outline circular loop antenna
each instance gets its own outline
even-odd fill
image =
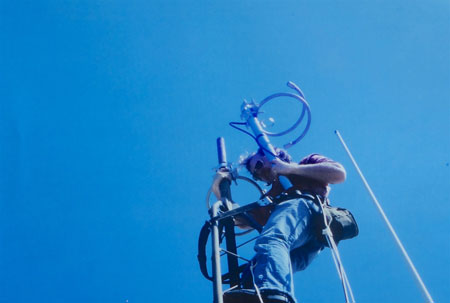
[[[261,195],[261,197],[265,194],[264,190],[253,180],[247,177],[241,176],[237,176],[236,179],[243,180],[250,183],[251,184],[257,188]],[[207,194],[206,199],[206,205],[209,210],[211,208],[210,201],[209,203],[212,190],[210,189]],[[234,201],[231,202],[235,203]]]
[[[309,105],[303,96],[300,90],[297,91],[301,94],[297,95],[292,93],[277,93],[269,96],[264,99],[260,103],[258,107],[258,113],[262,107],[268,102],[276,98],[281,97],[288,97],[293,98],[299,101],[302,105],[302,111],[299,117],[293,125],[288,129],[281,132],[276,133],[267,131],[263,129],[262,130],[263,133],[269,136],[282,136],[294,130],[302,122],[305,117],[305,113],[307,116],[307,120],[306,125],[302,133],[294,140],[284,145],[284,148],[288,148],[294,145],[302,139],[306,134],[309,129],[311,121],[311,114],[310,110]],[[288,82],[289,87],[291,87],[289,84]]]

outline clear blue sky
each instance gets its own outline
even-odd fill
[[[271,93],[287,91],[286,82],[292,80],[302,88],[311,106],[313,122],[306,138],[290,150],[295,159],[316,151],[343,163],[349,173],[346,183],[332,187],[331,200],[353,211],[360,225],[360,236],[339,246],[358,303],[426,302],[405,263],[333,131],[339,128],[437,303],[450,302],[449,182],[450,178],[450,5],[448,1],[163,1],[0,1],[0,302],[182,302],[187,303],[212,302],[211,284],[200,275],[196,259],[197,234],[207,215],[204,199],[217,161],[214,139],[225,136],[230,161],[237,161],[241,154],[255,149],[255,144],[246,136],[228,127],[228,121],[239,121],[242,98],[261,100]],[[307,270],[295,275],[296,294],[301,303],[345,302],[329,251],[325,251]],[[289,109],[273,106],[274,115],[290,118]]]

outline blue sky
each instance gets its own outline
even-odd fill
[[[398,233],[435,301],[450,302],[449,180],[450,110],[450,3],[442,1],[194,1],[5,1],[0,2],[0,217],[0,302],[212,302],[211,284],[200,275],[196,259],[196,241],[201,225],[208,218],[204,200],[217,161],[215,138],[225,136],[229,161],[236,162],[241,154],[256,149],[251,139],[227,126],[229,121],[239,121],[242,98],[261,100],[274,92],[289,91],[285,83],[291,79],[303,89],[312,110],[312,126],[305,139],[289,150],[296,160],[315,151],[341,162],[348,170],[347,182],[332,187],[331,200],[352,210],[360,225],[360,237],[340,244],[342,256],[357,302],[426,302],[407,266],[334,133],[335,128],[341,132]],[[345,302],[329,251],[325,251],[306,271],[295,274],[296,296],[303,303]],[[269,105],[278,126],[293,115],[287,100]],[[239,185],[232,190],[247,192],[246,185]]]

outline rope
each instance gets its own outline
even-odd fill
[[[331,249],[333,260],[335,264],[339,277],[342,283],[346,303],[355,303],[354,295],[353,294],[350,283],[347,277],[340,255],[339,251],[333,237],[333,235],[330,227],[331,221],[328,223],[327,218],[326,210],[321,203],[326,203],[326,197],[323,202],[321,201],[319,196],[316,194],[316,198],[319,202],[322,211],[323,219],[324,217],[325,228],[323,232]],[[351,298],[351,301],[349,301],[349,294]]]
[[[222,248],[220,250],[226,253],[227,254],[229,254],[241,259],[247,262],[251,262],[250,260],[236,254]]]
[[[257,285],[256,284],[254,277],[254,273],[253,270],[256,265],[255,263],[253,266],[253,261],[251,261],[250,264],[250,270],[251,272],[253,285],[255,289],[257,295],[260,302],[260,303],[264,303],[264,302],[261,295],[260,291]]]

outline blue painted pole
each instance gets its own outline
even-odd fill
[[[218,157],[219,167],[221,168],[226,166],[227,164],[227,158],[225,146],[225,142],[223,137],[218,137],[216,143],[217,141],[217,147]]]
[[[242,105],[241,110],[242,118],[246,121],[247,125],[251,128],[257,140],[259,146],[261,146],[267,159],[270,161],[274,160],[276,157],[276,152],[274,148],[271,144],[266,134],[263,132],[262,127],[258,119],[257,120],[258,106],[254,103],[249,103],[245,101]],[[285,190],[286,190],[292,187],[292,185],[288,178],[284,176],[279,176],[280,182]]]

